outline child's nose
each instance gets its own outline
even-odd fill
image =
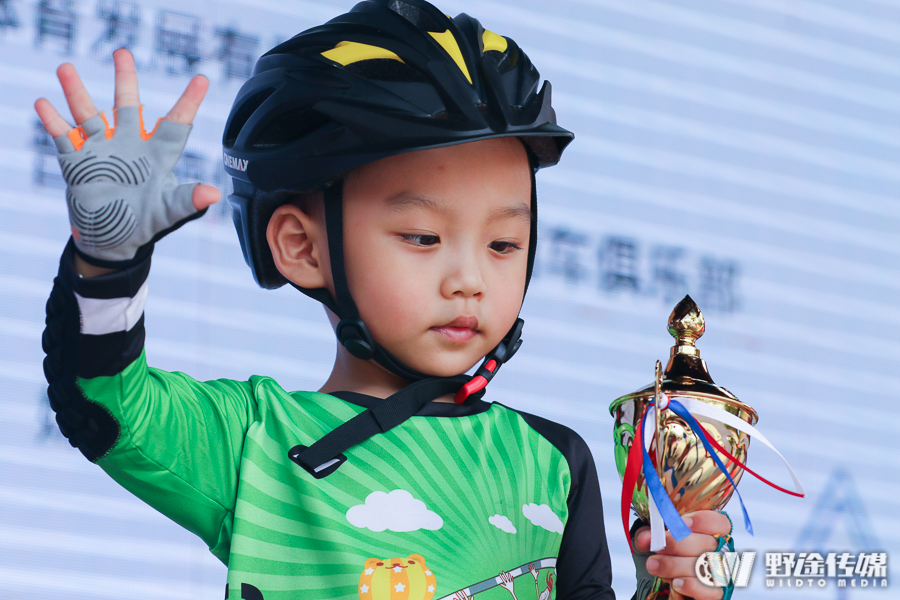
[[[457,254],[449,272],[442,282],[441,291],[445,297],[450,298],[460,295],[464,297],[477,297],[484,293],[485,286],[481,269],[476,256],[461,254]]]

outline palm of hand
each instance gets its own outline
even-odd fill
[[[113,131],[109,129],[104,137],[104,126],[99,113],[73,66],[67,62],[58,68],[57,73],[73,118],[78,129],[74,129],[45,98],[40,98],[35,103],[35,108],[47,132],[65,146],[68,144],[73,152],[78,150],[84,142],[84,133],[106,140]],[[113,54],[115,65],[115,110],[127,113],[137,111],[140,103],[136,71],[131,53],[123,48]],[[208,81],[201,74],[193,78],[180,98],[162,121],[167,129],[174,130],[191,124],[208,87]],[[220,194],[217,188],[207,185],[198,185],[187,191],[188,196],[186,212],[199,211],[218,201]],[[73,225],[79,222],[79,218],[90,221],[94,212],[113,209],[106,207],[89,207],[82,198],[78,204],[70,201],[70,210],[74,210]],[[141,170],[130,164],[122,170],[133,175],[125,178],[129,184],[136,183]],[[128,117],[130,121],[135,121],[134,130],[138,131],[137,118]],[[181,149],[176,148],[174,152],[176,161]],[[160,146],[164,141],[158,140],[154,147]],[[143,134],[146,141],[151,134]],[[140,214],[133,205],[131,210]]]

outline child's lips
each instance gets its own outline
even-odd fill
[[[476,317],[459,317],[446,324],[432,327],[431,330],[435,331],[443,335],[452,342],[463,343],[468,341],[475,337],[477,333],[478,321]]]

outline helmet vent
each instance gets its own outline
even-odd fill
[[[403,17],[418,28],[431,32],[440,33],[446,30],[446,26],[443,27],[437,24],[433,18],[420,8],[410,4],[401,0],[395,0],[388,5],[391,10]]]
[[[333,46],[327,45],[317,44],[315,45],[310,45],[302,46],[290,50],[289,53],[298,56],[305,57],[309,57],[321,54],[323,52],[333,49]]]
[[[429,78],[425,73],[410,65],[393,59],[370,59],[349,64],[343,67],[346,72],[368,79],[387,82],[430,82]]]
[[[232,148],[240,132],[250,117],[265,100],[274,93],[275,87],[269,87],[258,92],[249,97],[234,114],[227,128],[223,141],[223,147]]]
[[[501,52],[494,50],[490,50],[484,53],[485,58],[489,56],[493,58],[497,61],[497,68],[500,73],[504,73],[513,69],[516,65],[517,59],[516,53],[508,51],[506,52]]]
[[[255,137],[251,144],[252,148],[270,148],[284,145],[299,139],[319,129],[333,120],[313,109],[302,109],[285,113],[274,119],[264,126]]]

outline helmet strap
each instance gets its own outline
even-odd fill
[[[334,308],[330,307],[340,320],[335,331],[339,341],[352,356],[364,360],[373,360],[393,374],[408,381],[417,381],[427,378],[428,376],[408,367],[389,353],[374,340],[366,325],[360,318],[358,309],[351,294],[347,280],[344,253],[343,218],[343,179],[339,179],[324,190],[324,203],[325,223],[334,289]]]
[[[532,277],[536,255],[537,239],[538,232],[537,223],[538,214],[537,210],[536,181],[535,177],[538,166],[537,158],[530,152],[528,152],[530,164],[531,198],[531,215],[530,232],[527,262],[525,288],[523,294],[523,302],[528,289],[529,284]]]

